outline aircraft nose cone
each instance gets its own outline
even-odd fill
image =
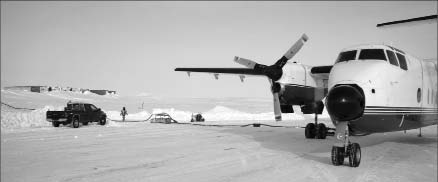
[[[359,89],[349,85],[341,85],[335,87],[331,89],[327,96],[326,101],[326,106],[329,113],[332,118],[338,121],[349,121],[354,120],[362,116],[364,111],[365,105],[365,99],[363,93]]]

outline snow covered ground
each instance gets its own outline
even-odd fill
[[[8,133],[1,133],[1,181],[307,181],[437,181],[437,143],[436,126],[424,128],[422,138],[417,137],[414,131],[372,135],[353,139],[362,144],[362,163],[357,169],[346,166],[333,166],[329,160],[331,145],[335,142],[333,137],[323,140],[305,140],[302,128],[241,127],[214,127],[168,124],[134,123],[118,123],[118,126],[109,127],[93,125],[76,129],[67,127],[40,129],[32,131]]]
[[[14,109],[2,104],[1,112],[1,181],[230,181],[414,181],[437,181],[437,125],[423,128],[423,137],[417,137],[418,130],[399,132],[375,134],[363,137],[355,137],[351,140],[362,145],[362,161],[358,168],[347,167],[347,159],[344,166],[333,166],[330,161],[330,149],[335,140],[332,136],[324,140],[304,139],[304,129],[293,126],[304,126],[312,117],[300,114],[284,115],[285,121],[279,122],[271,121],[273,117],[270,100],[240,99],[240,104],[233,104],[232,100],[218,99],[205,100],[201,99],[165,101],[155,98],[144,98],[144,102],[153,105],[142,109],[129,109],[138,104],[138,98],[117,96],[100,96],[92,94],[62,93],[41,94],[33,93],[2,91],[2,102],[18,107],[32,108],[37,110]],[[119,106],[127,105],[130,119],[143,119],[151,113],[165,111],[177,119],[186,122],[192,112],[202,112],[207,120],[204,124],[244,124],[257,122],[285,126],[276,128],[263,126],[259,128],[231,126],[221,127],[188,125],[184,124],[155,124],[147,122],[110,122],[104,126],[92,124],[75,129],[68,127],[53,128],[45,119],[45,111],[62,109],[68,100],[80,100],[93,103],[105,110],[112,119],[118,119]],[[328,118],[323,115],[322,120],[330,125]],[[265,106],[255,107],[256,104],[267,104],[265,111]]]
[[[271,99],[247,98],[227,98],[223,99],[201,98],[172,98],[164,99],[148,95],[130,96],[108,95],[102,96],[91,93],[84,94],[73,92],[57,91],[46,93],[36,93],[24,91],[17,91],[1,90],[2,107],[1,128],[3,132],[14,132],[29,129],[45,127],[51,127],[50,123],[45,121],[45,113],[49,110],[62,110],[68,101],[74,101],[92,103],[106,112],[109,119],[114,120],[121,120],[120,111],[122,107],[126,107],[128,114],[125,120],[136,121],[145,120],[152,114],[164,112],[168,113],[173,118],[179,122],[189,122],[191,118],[192,113],[201,113],[206,120],[206,124],[243,124],[256,122],[269,123],[273,123],[274,116],[273,112]],[[296,113],[282,115],[283,119],[288,125],[303,126],[315,116],[300,114],[300,109],[295,107]],[[325,111],[319,118],[328,125],[332,125],[328,115]],[[21,108],[29,108],[27,109],[14,109],[6,105]]]

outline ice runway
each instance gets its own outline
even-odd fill
[[[352,140],[362,145],[362,161],[358,168],[347,167],[348,158],[343,166],[333,166],[330,161],[330,149],[335,140],[332,136],[325,140],[304,139],[304,130],[300,128],[242,127],[211,127],[187,125],[138,123],[117,123],[117,126],[103,126],[95,125],[85,126],[75,129],[68,127],[35,129],[26,131],[6,133],[1,133],[1,181],[199,181],[437,181],[437,126],[423,128],[423,138],[418,138],[416,130],[383,134],[375,134],[363,137],[357,137]]]

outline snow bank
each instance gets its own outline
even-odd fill
[[[271,120],[275,117],[273,112],[259,113],[248,113],[235,110],[222,106],[217,106],[214,108],[204,113],[203,115],[206,120],[212,120],[216,121],[221,120],[227,121],[232,120],[243,120],[245,121],[252,120],[256,121],[261,120]],[[304,117],[300,115],[291,113],[293,114],[284,114],[282,115],[283,119],[288,120],[304,120]]]
[[[45,107],[31,111],[26,110],[8,109],[2,106],[1,117],[1,128],[9,131],[22,128],[32,128],[51,127],[51,123],[46,121],[46,111],[51,110],[63,110],[62,106],[57,107],[53,106],[45,106]],[[269,122],[274,121],[274,112],[258,113],[249,113],[222,106],[217,106],[212,109],[202,114],[206,120],[206,124],[210,123],[220,124],[241,123],[264,122]],[[152,112],[144,111],[136,113],[130,113],[124,118],[128,121],[142,121],[148,119],[153,114],[163,113],[168,113],[171,117],[179,122],[189,122],[191,118],[192,112],[190,111],[184,111],[173,108],[154,108]],[[293,114],[282,114],[283,121],[288,122],[296,126],[304,126],[308,121],[310,116],[306,116],[292,113]],[[121,120],[120,111],[103,111],[107,114],[108,122],[107,127],[122,127],[127,125],[127,123],[121,124],[112,120]]]
[[[135,113],[128,113],[125,118],[127,120],[134,120],[138,121],[147,119],[151,114],[150,113],[146,111],[141,111],[143,112]],[[107,114],[107,118],[111,120],[122,120],[122,116],[120,115],[120,111],[103,111]]]
[[[42,127],[51,126],[51,123],[46,121],[46,111],[51,110],[61,110],[62,108],[63,107],[56,108],[53,106],[46,106],[43,108],[38,109],[30,111],[26,110],[12,109],[7,109],[6,107],[2,106],[1,113],[1,129],[10,130],[21,128],[35,128]]]
[[[74,101],[81,101],[94,104],[106,112],[108,119],[115,120],[122,120],[119,109],[126,106],[129,114],[125,117],[127,121],[140,121],[148,119],[150,115],[164,112],[169,114],[172,118],[179,122],[190,122],[192,114],[201,111],[206,123],[207,124],[216,123],[220,124],[233,123],[239,123],[241,124],[259,122],[274,122],[274,114],[272,111],[272,104],[270,100],[253,98],[247,99],[243,98],[236,100],[235,98],[211,99],[195,99],[191,98],[185,99],[160,99],[155,97],[151,97],[149,93],[141,93],[137,96],[120,96],[116,94],[98,95],[87,91],[83,93],[77,92],[55,91],[44,93],[39,93],[24,91],[19,91],[1,90],[1,102],[20,108],[40,108],[33,111],[6,109],[2,107],[1,126],[2,129],[23,128],[34,128],[50,126],[50,123],[46,121],[45,114],[46,110],[62,110],[65,105],[69,100]],[[309,121],[313,121],[313,115],[305,115],[301,113],[299,107],[294,109],[297,113],[286,114],[282,114],[283,121],[298,126],[305,126]],[[318,116],[322,120],[326,120],[330,122],[326,109],[323,114]],[[119,126],[118,124],[108,121],[110,126]]]
[[[206,121],[252,121],[273,120],[274,116],[274,112],[258,113],[249,113],[222,106],[217,106],[212,109],[202,114]],[[126,120],[144,120],[148,118],[151,114],[166,113],[170,115],[174,119],[180,122],[186,122],[190,121],[193,112],[189,111],[184,111],[173,108],[154,108],[151,113],[144,111],[138,113],[130,114],[126,116]],[[301,115],[291,113],[293,114],[282,114],[284,120],[301,120],[299,121],[306,119]],[[121,120],[120,111],[107,111],[108,118],[115,120]]]

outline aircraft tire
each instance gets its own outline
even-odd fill
[[[344,147],[340,147],[334,146],[332,147],[331,156],[331,160],[333,165],[338,166],[343,164],[344,162]]]
[[[358,167],[360,163],[361,159],[361,152],[360,145],[357,143],[351,143],[349,147],[349,166],[352,167]]]
[[[305,137],[308,138],[315,138],[316,132],[316,128],[314,123],[308,123],[305,128]]]
[[[320,123],[317,126],[317,131],[316,129],[317,133],[316,138],[319,139],[325,139],[327,135],[327,129],[325,125],[326,124]]]

